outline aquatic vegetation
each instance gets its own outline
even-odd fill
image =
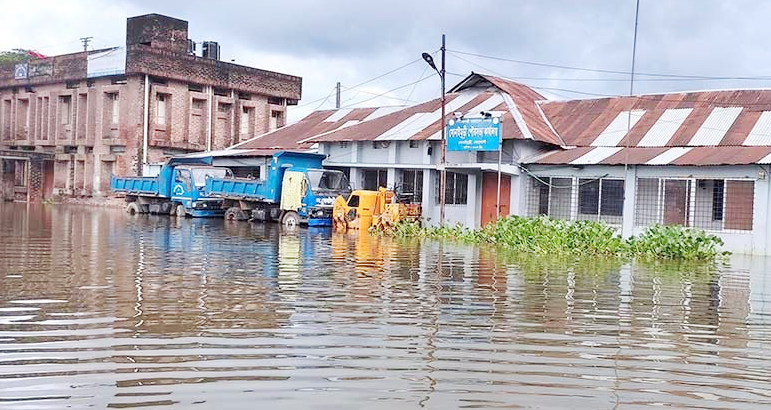
[[[638,258],[651,259],[678,259],[699,260],[712,259],[717,256],[726,255],[728,252],[721,252],[720,248],[723,244],[722,238],[709,234],[702,230],[675,225],[653,225],[640,235],[636,237],[632,237],[627,240],[630,254]]]
[[[704,260],[727,254],[719,248],[724,244],[720,238],[698,229],[679,226],[652,226],[639,236],[623,239],[614,228],[602,222],[590,221],[569,221],[554,219],[545,216],[531,217],[509,216],[487,225],[480,229],[470,229],[459,224],[454,226],[422,227],[412,223],[398,223],[390,233],[397,237],[419,237],[479,245],[493,245],[514,252],[561,255],[584,255],[616,257],[630,257],[644,259],[671,259]]]

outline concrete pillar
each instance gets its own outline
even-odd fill
[[[769,202],[771,199],[771,178],[763,170],[764,179],[759,179],[755,181],[755,191],[753,209],[753,245],[752,254],[768,254],[768,244],[771,243],[771,233],[768,228],[771,226],[771,213],[765,211],[768,207]]]
[[[624,191],[623,216],[622,223],[622,237],[627,238],[633,235],[634,231],[636,195],[637,166],[628,166],[625,174]]]
[[[349,182],[351,186],[354,190],[360,189],[362,185],[360,179],[360,175],[359,168],[353,167],[351,167],[349,171]]]
[[[464,222],[463,222],[466,227],[473,228],[477,228],[477,219],[480,218],[480,213],[477,209],[482,207],[477,207],[477,192],[481,191],[481,187],[478,187],[478,181],[481,183],[482,179],[477,177],[477,173],[472,173],[468,175],[467,204],[468,212],[466,212],[466,217]]]
[[[436,207],[435,205],[434,190],[433,173],[431,169],[423,169],[423,182],[421,203],[422,205],[422,215],[424,219],[431,218],[431,222],[435,221],[434,211]]]
[[[387,187],[390,187],[395,188],[397,184],[397,170],[394,168],[388,168],[387,171]]]

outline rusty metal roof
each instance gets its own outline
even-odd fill
[[[538,103],[552,125],[568,146],[664,147],[687,146],[771,146],[771,90],[731,90],[665,94],[554,102],[544,101]]]
[[[523,159],[522,162],[528,164],[557,165],[670,165],[689,166],[732,165],[766,164],[771,162],[771,146],[758,147],[738,146],[724,146],[706,147],[697,147],[579,147],[547,153]]]
[[[529,139],[557,146],[564,145],[563,141],[549,123],[537,103],[545,98],[525,85],[496,77],[479,74],[471,74],[466,80],[446,94],[445,119],[441,118],[441,98],[405,108],[377,118],[365,120],[353,125],[309,136],[307,142],[323,142],[377,140],[439,140],[443,124],[452,117],[454,112],[477,114],[481,111],[496,111],[502,113],[503,128],[502,139]]]
[[[314,142],[307,140],[313,137],[336,130],[354,125],[366,120],[385,115],[402,107],[381,107],[379,108],[359,108],[315,111],[300,121],[235,145],[230,148],[249,149],[273,149],[296,150],[306,150],[311,149]]]

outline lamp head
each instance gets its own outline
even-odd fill
[[[422,57],[426,62],[427,64],[435,70],[437,70],[437,68],[434,62],[432,56],[428,53],[424,52],[422,53]]]

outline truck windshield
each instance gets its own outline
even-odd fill
[[[308,170],[307,175],[311,189],[314,194],[319,194],[328,193],[337,194],[348,189],[348,180],[343,172],[334,170]]]
[[[207,177],[220,178],[232,176],[232,172],[227,168],[218,168],[212,167],[210,168],[192,168],[191,170],[193,175],[194,185],[197,187],[201,187],[205,186],[206,179]]]

